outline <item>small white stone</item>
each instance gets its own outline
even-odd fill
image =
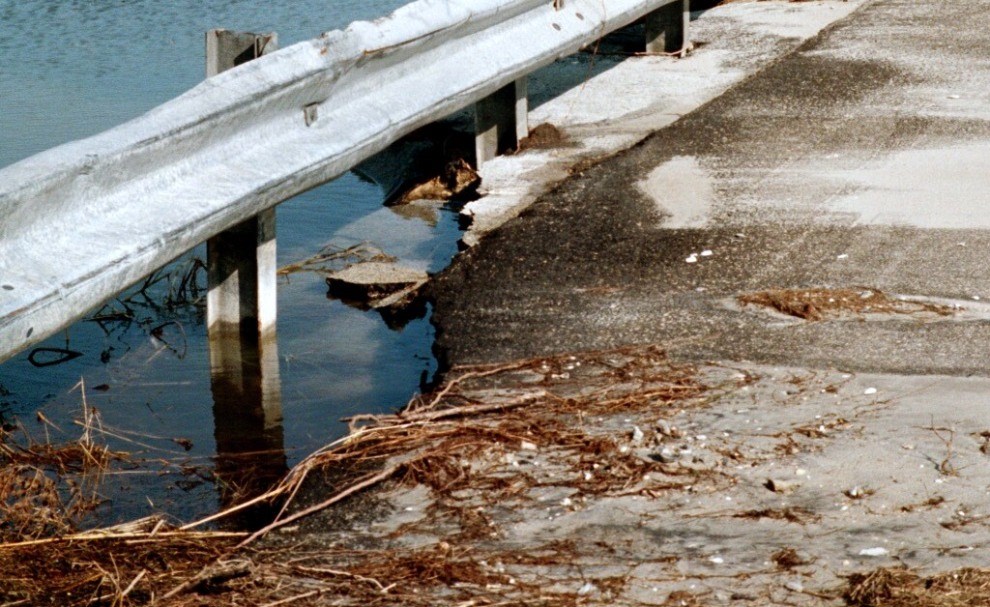
[[[870,387],[864,390],[864,395],[872,395],[877,393],[877,389],[874,387]]]
[[[718,556],[713,556],[708,559],[711,563],[716,564],[722,564],[724,563],[724,559],[722,557]]]
[[[839,260],[843,260],[848,258],[850,256],[847,254],[841,254],[837,256],[838,261]]]
[[[688,256],[685,260],[686,263],[692,264],[697,262],[698,258],[696,254],[692,253],[692,254]]]
[[[520,445],[520,449],[526,451],[535,451],[539,447],[534,443],[529,441],[523,440]]]
[[[713,255],[713,251],[711,250],[705,249],[707,250],[703,250],[700,254],[701,257],[708,257]]]
[[[885,548],[881,547],[875,547],[871,548],[865,548],[859,551],[859,556],[880,557],[889,555],[889,551]]]
[[[785,586],[786,589],[796,592],[803,592],[804,588],[803,584],[797,580],[793,580],[786,583]]]
[[[580,596],[585,596],[597,591],[597,587],[591,582],[587,582],[583,585],[582,585],[577,594]]]

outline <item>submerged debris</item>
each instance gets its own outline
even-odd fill
[[[862,317],[867,314],[895,314],[908,315],[931,314],[939,316],[950,316],[957,311],[948,306],[904,298],[893,298],[880,290],[867,288],[841,288],[837,289],[814,288],[810,289],[775,289],[739,295],[737,299],[742,305],[755,305],[769,308],[781,313],[808,321],[820,321],[851,316]]]
[[[386,308],[411,303],[421,288],[427,283],[429,276],[425,271],[413,269],[393,263],[370,261],[355,264],[329,274],[326,279],[331,295],[344,300],[354,301],[370,308]]]
[[[287,276],[297,272],[305,271],[322,272],[336,272],[356,263],[369,262],[394,262],[398,259],[387,254],[369,241],[347,247],[339,247],[335,245],[328,245],[312,256],[302,261],[286,265],[278,270],[279,276]]]
[[[393,200],[389,201],[389,205],[402,205],[418,200],[453,200],[472,196],[477,190],[481,182],[481,177],[473,167],[463,158],[455,158],[445,164],[442,170],[439,174],[425,180],[408,185],[404,192]]]

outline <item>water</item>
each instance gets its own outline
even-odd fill
[[[328,2],[259,3],[255,0],[0,0],[0,167],[67,141],[92,135],[138,115],[192,87],[204,77],[203,32],[213,27],[250,31],[278,31],[281,47],[357,20],[372,18],[398,8],[402,0],[332,0]],[[81,322],[41,345],[78,351],[83,355],[61,364],[35,367],[24,352],[0,366],[0,423],[27,433],[35,440],[67,440],[78,436],[83,398],[100,412],[105,439],[141,464],[123,464],[105,480],[98,522],[108,523],[162,510],[184,521],[216,510],[222,497],[214,477],[217,443],[231,440],[213,416],[233,407],[212,382],[202,308],[185,304],[167,310],[136,298],[128,304],[135,313],[133,321]],[[397,330],[389,329],[376,314],[356,310],[328,297],[322,276],[296,273],[280,285],[278,362],[283,424],[259,444],[275,445],[266,479],[345,431],[338,418],[354,413],[387,411],[403,404],[436,367],[430,349],[434,338],[428,315]],[[410,264],[433,271],[443,268],[454,253],[459,232],[455,213],[443,208],[433,220],[402,216],[382,207],[381,188],[349,174],[278,207],[279,265],[304,259],[329,243],[342,247],[368,240]],[[151,299],[159,301],[163,292],[159,284]]]

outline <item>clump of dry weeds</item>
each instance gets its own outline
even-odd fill
[[[105,445],[94,440],[93,433],[101,423],[96,410],[88,406],[83,395],[83,418],[79,421],[84,430],[76,440],[62,444],[35,441],[25,434],[19,441],[11,432],[0,431],[0,541],[19,541],[40,537],[64,534],[76,530],[80,521],[100,503],[99,488],[103,475],[112,461],[125,459],[125,454],[112,451]]]
[[[672,365],[661,348],[643,347],[584,354],[580,357],[537,358],[508,364],[453,369],[452,378],[432,395],[413,399],[404,410],[394,415],[351,417],[351,434],[314,454],[295,467],[279,487],[254,501],[287,495],[289,503],[311,471],[333,469],[340,475],[353,475],[349,486],[319,504],[289,514],[286,506],[275,523],[256,533],[252,539],[318,511],[371,486],[393,479],[429,486],[441,502],[451,503],[456,493],[468,488],[492,501],[502,501],[524,494],[527,487],[515,486],[518,481],[532,486],[539,482],[532,476],[512,474],[513,480],[505,480],[503,454],[523,447],[547,454],[571,472],[570,479],[558,483],[591,494],[617,493],[632,490],[661,490],[669,486],[669,477],[685,473],[658,462],[642,459],[620,444],[611,432],[597,432],[584,421],[585,417],[634,409],[659,414],[673,403],[681,404],[702,397],[708,388],[697,379],[694,367]],[[472,383],[491,376],[523,372],[546,378],[508,398],[482,403],[471,389]],[[582,364],[597,368],[595,379],[583,379],[584,392],[564,396],[550,391],[551,378],[561,379]],[[642,487],[651,472],[657,473],[656,487]]]
[[[809,321],[819,321],[850,316],[862,317],[867,314],[891,314],[908,315],[931,314],[939,316],[948,316],[953,314],[954,310],[947,306],[909,299],[893,298],[880,290],[868,288],[813,288],[809,289],[775,289],[743,294],[737,298],[742,305],[755,305],[772,309],[784,314]]]
[[[601,426],[600,420],[614,414],[643,415],[654,421],[690,406],[702,406],[714,388],[703,384],[692,366],[671,364],[661,348],[643,347],[519,361],[503,365],[456,368],[434,393],[416,398],[395,415],[362,416],[351,419],[351,433],[302,461],[274,490],[215,516],[173,530],[162,525],[128,532],[96,533],[0,545],[0,565],[13,572],[0,590],[0,602],[53,603],[64,605],[105,604],[206,605],[235,602],[274,605],[486,605],[501,604],[569,607],[587,603],[589,588],[601,599],[619,595],[627,580],[623,576],[585,580],[574,562],[583,556],[576,546],[560,544],[519,552],[489,541],[498,531],[485,513],[490,506],[525,509],[543,487],[569,488],[581,495],[657,494],[687,485],[698,487],[718,479],[717,473],[665,464],[637,455],[626,432]],[[446,529],[445,540],[411,548],[391,537],[374,549],[331,547],[306,555],[280,542],[255,543],[258,539],[382,484],[394,487],[414,484],[428,489],[432,504],[418,528]],[[271,524],[249,536],[197,530],[201,526],[262,502],[279,503],[282,509]],[[302,487],[314,472],[333,477],[333,493],[307,507],[295,503]],[[29,564],[46,557],[61,565],[53,579],[28,581]],[[541,457],[541,466],[524,469],[511,466],[515,457]],[[511,376],[515,390],[492,389]],[[553,571],[552,583],[540,576]]]
[[[858,607],[966,607],[990,605],[990,570],[966,568],[925,577],[905,569],[880,568],[867,574],[856,574],[850,577],[845,597],[849,604]]]

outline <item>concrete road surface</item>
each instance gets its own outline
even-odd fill
[[[845,370],[918,374],[988,375],[990,360],[990,119],[990,0],[874,0],[804,44],[799,49],[631,149],[572,178],[465,254],[437,281],[435,318],[440,355],[447,364],[475,363],[635,343],[663,343],[680,360],[739,360]],[[892,298],[931,299],[957,312],[932,318],[900,314],[859,314],[813,323],[738,303],[737,296],[765,289],[880,289]]]

